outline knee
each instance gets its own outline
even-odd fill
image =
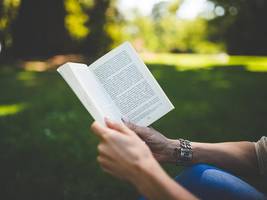
[[[216,170],[220,170],[219,169],[213,166],[206,164],[197,164],[193,165],[189,167],[184,171],[187,173],[188,173],[192,174],[196,176],[201,175],[207,170],[208,170],[212,169],[216,171]]]
[[[201,176],[203,179],[203,173],[208,170],[211,169],[216,169],[216,170],[218,169],[210,165],[204,164],[197,164],[192,166],[191,166],[185,169],[180,175],[175,178],[178,182],[186,182],[190,180],[194,180],[194,182],[201,179]]]
[[[264,199],[263,195],[250,185],[239,178],[224,171],[215,167],[209,165],[203,164],[198,164],[190,167],[186,169],[176,178],[177,183],[178,182],[190,191],[196,195],[205,199],[213,199],[209,197],[221,197],[221,199]]]

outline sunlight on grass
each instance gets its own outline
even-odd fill
[[[185,70],[196,69],[207,69],[215,66],[217,67],[230,65],[228,66],[244,66],[245,69],[249,71],[267,72],[267,57],[253,56],[230,56],[226,54],[216,54],[212,55],[204,54],[177,54],[163,53],[159,54],[147,53],[143,53],[141,56],[147,64],[162,64],[176,66],[176,69],[181,71]]]
[[[224,65],[228,63],[229,61],[229,56],[226,54],[207,55],[199,54],[180,54],[162,53],[159,53],[155,54],[141,54],[142,57],[146,63],[151,64],[160,64],[173,65],[177,67],[177,69],[182,70],[192,69],[205,68],[216,65],[221,64],[219,65]]]
[[[23,72],[19,72],[17,75],[17,79],[21,81],[34,81],[36,77],[36,76],[33,72],[21,71]]]
[[[267,57],[251,56],[231,56],[228,64],[233,65],[241,65],[243,62],[243,65],[246,65],[246,69],[249,71],[259,71],[266,72],[267,70]]]
[[[42,61],[25,61],[22,65],[24,66],[22,67],[28,71],[36,71],[40,72],[45,71],[49,68],[46,62]]]
[[[22,81],[25,86],[31,87],[35,86],[38,82],[37,80],[38,80],[36,76],[36,72],[28,71],[22,71],[18,73],[17,72],[16,78],[17,80]]]
[[[26,108],[26,104],[24,103],[20,103],[18,104],[2,105],[0,105],[0,117],[4,116],[18,114],[16,113],[20,112]]]

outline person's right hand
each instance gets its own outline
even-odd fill
[[[174,140],[166,138],[164,135],[152,128],[139,126],[128,121],[124,121],[124,123],[140,137],[150,148],[154,156],[158,161],[163,162],[170,162],[175,163],[177,160],[177,156],[175,152],[175,148],[179,148],[179,140]]]

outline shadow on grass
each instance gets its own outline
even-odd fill
[[[0,156],[1,160],[0,171],[0,199],[7,199],[119,199],[136,199],[137,194],[133,188],[126,184],[116,180],[103,173],[96,162],[96,151],[97,139],[88,132],[92,120],[70,89],[56,72],[46,72],[38,73],[21,71],[0,73],[0,86],[1,90],[0,105],[18,104],[22,103],[27,105],[23,111],[0,117]],[[174,105],[176,109],[157,122],[153,126],[161,131],[167,136],[173,138],[183,137],[196,141],[214,142],[234,140],[249,140],[256,141],[259,137],[267,132],[266,120],[267,116],[267,94],[266,90],[267,82],[267,73],[252,73],[244,70],[243,66],[236,66],[216,67],[206,70],[177,71],[174,66],[149,65],[150,69]],[[167,166],[166,169],[173,175],[179,171],[175,166]]]

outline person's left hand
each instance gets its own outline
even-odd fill
[[[147,145],[136,135],[136,133],[123,124],[112,122],[110,120],[106,120],[107,127],[103,126],[97,122],[94,122],[91,127],[91,130],[102,140],[98,146],[99,155],[97,159],[101,166],[103,170],[118,178],[124,179],[133,183],[138,176],[140,171],[144,170],[149,170],[159,166],[158,162],[156,161]]]

